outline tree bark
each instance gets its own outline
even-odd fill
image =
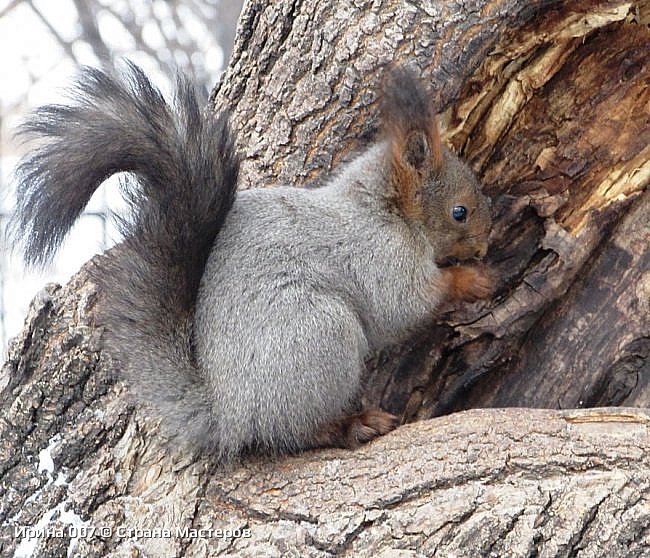
[[[230,67],[210,99],[215,110],[230,108],[244,158],[241,187],[317,182],[376,136],[378,87],[388,64],[415,64],[434,89],[445,139],[475,167],[494,203],[495,222],[488,259],[501,281],[493,301],[447,309],[437,322],[408,343],[372,357],[363,397],[367,405],[380,405],[408,422],[420,419],[357,451],[318,451],[271,460],[252,460],[228,470],[216,470],[206,458],[179,454],[159,444],[155,423],[127,404],[111,356],[101,349],[101,332],[93,327],[97,291],[84,269],[65,287],[49,286],[34,301],[23,332],[13,341],[0,378],[0,538],[0,555],[26,555],[33,533],[34,556],[331,556],[643,556],[650,552],[650,414],[634,407],[650,407],[649,177],[648,2],[477,0],[465,2],[249,2],[244,6]],[[561,411],[552,409],[623,406],[618,408]],[[102,267],[102,257],[86,265]]]

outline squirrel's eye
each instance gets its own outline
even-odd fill
[[[467,217],[467,209],[463,206],[454,206],[452,210],[452,215],[454,219],[455,220],[459,222],[465,222]]]

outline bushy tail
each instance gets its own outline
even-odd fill
[[[100,319],[106,327],[105,342],[111,353],[117,357],[136,396],[153,402],[172,429],[200,446],[210,446],[211,416],[209,394],[195,362],[192,347],[192,324],[197,291],[209,252],[234,200],[239,164],[226,116],[210,118],[203,115],[194,89],[186,78],[178,78],[174,107],[170,106],[138,67],[130,64],[124,76],[117,77],[95,69],[85,69],[74,90],[71,105],[51,105],[40,108],[18,133],[38,139],[41,147],[18,167],[18,211],[12,230],[23,238],[27,262],[41,264],[50,258],[103,180],[116,172],[131,171],[137,179],[123,185],[132,215],[120,221],[125,240],[94,272],[94,278],[105,297]]]

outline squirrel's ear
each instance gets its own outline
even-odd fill
[[[383,93],[382,116],[382,125],[389,144],[389,172],[391,185],[395,190],[398,206],[407,216],[415,218],[421,216],[421,190],[427,177],[440,171],[442,164],[442,150],[438,128],[433,108],[428,95],[422,84],[411,71],[404,68],[397,68],[391,72],[386,82]]]
[[[428,160],[430,157],[430,140],[427,134],[421,130],[415,130],[409,133],[405,139],[401,140],[401,145],[395,145],[396,150],[396,154],[401,155],[404,164],[408,165],[416,170],[424,169],[428,164]]]

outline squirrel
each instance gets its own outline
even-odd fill
[[[103,328],[103,344],[116,359],[132,395],[156,411],[168,436],[226,462],[251,453],[281,453],[326,446],[353,448],[395,428],[400,421],[387,411],[357,409],[364,362],[370,353],[405,340],[410,333],[429,324],[443,301],[474,301],[491,295],[493,280],[488,268],[477,262],[486,255],[491,222],[489,203],[471,169],[441,143],[435,112],[426,89],[412,70],[401,67],[389,71],[382,94],[379,139],[333,173],[323,186],[311,189],[287,186],[236,191],[240,161],[228,113],[204,114],[195,88],[187,77],[177,77],[174,104],[169,104],[138,67],[130,62],[122,73],[84,68],[67,105],[48,105],[36,110],[19,129],[18,136],[39,143],[17,166],[17,211],[11,227],[29,265],[47,264],[99,185],[112,174],[127,171],[132,177],[122,185],[130,216],[119,218],[123,244],[89,271],[104,297],[97,321]]]

